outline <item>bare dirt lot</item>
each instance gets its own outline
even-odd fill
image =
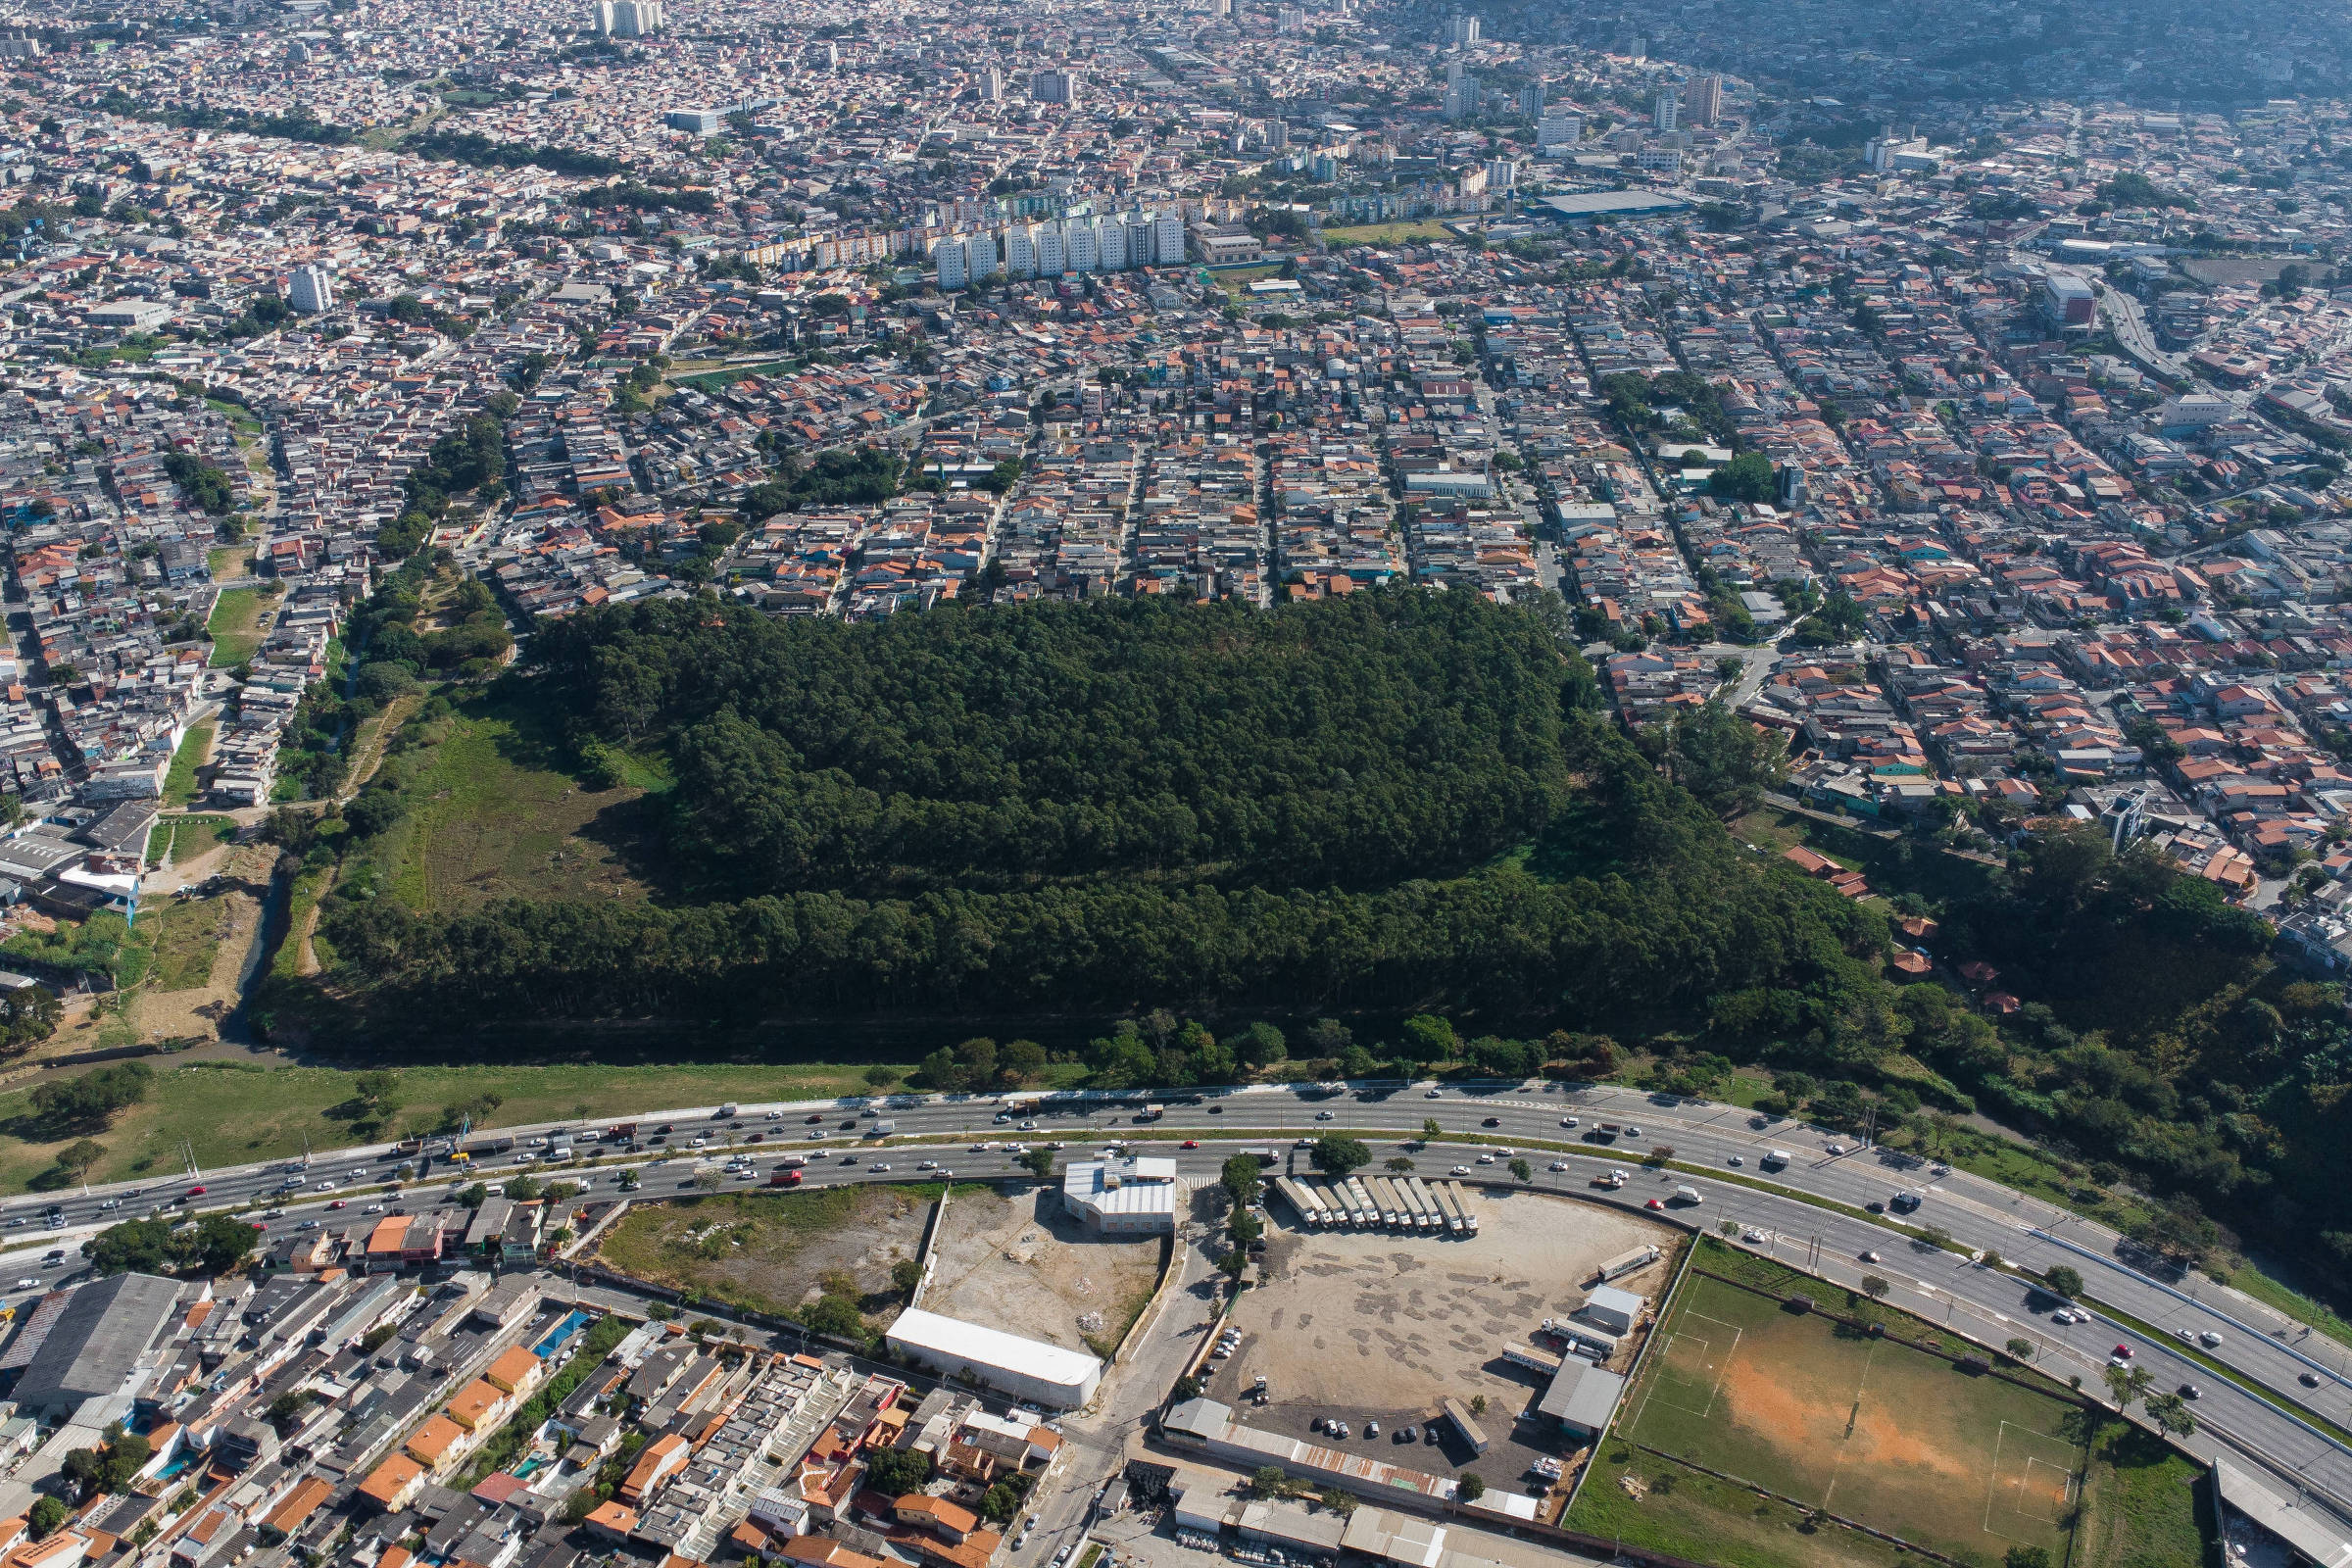
[[[916,1257],[937,1188],[846,1185],[782,1194],[732,1193],[634,1207],[601,1242],[596,1259],[623,1273],[776,1313],[816,1301],[833,1283],[836,1294],[853,1297],[871,1322],[904,1302],[891,1278],[893,1263]]]
[[[1095,1239],[1062,1212],[1057,1191],[1012,1189],[969,1195],[959,1190],[950,1203],[938,1242],[938,1263],[921,1304],[928,1310],[986,1324],[1026,1337],[1106,1356],[1150,1299],[1159,1277],[1161,1242]]]
[[[1457,1438],[1405,1449],[1396,1440],[1400,1428],[1424,1426],[1449,1396],[1475,1407],[1494,1448],[1474,1462],[1491,1485],[1505,1485],[1536,1454],[1560,1452],[1558,1436],[1521,1418],[1544,1390],[1540,1374],[1500,1359],[1505,1347],[1523,1346],[1545,1317],[1564,1317],[1580,1304],[1599,1262],[1642,1244],[1660,1245],[1667,1258],[1616,1284],[1651,1298],[1662,1292],[1678,1233],[1621,1212],[1564,1198],[1465,1186],[1482,1219],[1481,1234],[1461,1240],[1296,1230],[1278,1223],[1270,1233],[1265,1285],[1244,1293],[1233,1318],[1243,1346],[1211,1382],[1208,1396],[1231,1404],[1250,1426],[1309,1438],[1316,1418],[1336,1417],[1351,1424],[1351,1436],[1336,1446],[1435,1472],[1450,1471],[1473,1459]],[[1248,1393],[1258,1374],[1266,1375],[1274,1397],[1262,1407]],[[1365,1438],[1365,1422],[1379,1422],[1379,1439]]]

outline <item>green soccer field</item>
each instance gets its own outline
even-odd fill
[[[1992,1377],[1971,1374],[1896,1339],[1926,1331],[1896,1315],[1886,1338],[1870,1338],[1817,1314],[1792,1314],[1768,1298],[1693,1273],[1675,1299],[1612,1435],[1729,1474],[1788,1497],[1963,1558],[1997,1562],[2012,1545],[2038,1545],[2063,1562],[2077,1516],[2086,1456],[2082,1416],[2067,1400]]]

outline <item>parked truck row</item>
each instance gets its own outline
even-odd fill
[[[1273,1185],[1307,1229],[1382,1230],[1426,1235],[1476,1235],[1479,1219],[1453,1181],[1426,1181],[1414,1176],[1352,1175],[1343,1178],[1278,1177]]]

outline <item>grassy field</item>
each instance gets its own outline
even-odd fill
[[[2085,1521],[2079,1534],[2074,1568],[2182,1568],[2221,1561],[2203,1526],[2213,1513],[2203,1491],[2211,1485],[2204,1469],[2141,1430],[2111,1422],[2096,1441],[2086,1490]]]
[[[1267,264],[1212,272],[1210,277],[1230,298],[1245,305],[1258,304],[1268,309],[1273,309],[1282,295],[1262,300],[1250,293],[1249,286],[1251,282],[1280,274],[1280,264]]]
[[[1355,245],[1388,246],[1408,243],[1460,243],[1459,238],[1433,220],[1322,228],[1321,233],[1326,244],[1334,249]]]
[[[133,932],[120,914],[101,912],[82,922],[60,922],[53,932],[23,931],[0,943],[0,955],[13,955],[65,968],[80,968],[111,974],[119,987],[129,988],[144,979],[152,956],[151,933],[144,924]]]
[[[169,818],[159,822],[151,832],[148,847],[148,864],[160,865],[168,853],[174,863],[183,863],[209,852],[233,837],[237,826],[231,817],[207,815]]]
[[[232,588],[220,594],[208,625],[215,641],[211,662],[214,667],[226,667],[249,661],[264,640],[260,624],[264,607],[258,589]]]
[[[222,899],[173,899],[161,900],[142,909],[142,923],[152,922],[155,953],[153,976],[156,987],[165,991],[197,989],[206,985],[229,923],[229,912]]]
[[[602,791],[587,790],[562,768],[563,760],[539,722],[522,710],[479,701],[421,728],[422,745],[400,752],[383,765],[413,804],[404,819],[384,835],[373,857],[402,902],[422,913],[468,906],[495,899],[564,896],[642,897],[645,891],[623,860],[631,806],[645,794],[644,782]]]
[[[667,378],[672,385],[699,389],[707,393],[713,392],[751,375],[768,375],[793,369],[796,362],[777,361],[726,367],[693,373],[673,373]]]
[[[265,1160],[319,1150],[366,1142],[353,1129],[353,1073],[323,1068],[267,1067],[239,1063],[159,1068],[147,1101],[124,1111],[98,1139],[110,1152],[94,1169],[93,1180],[115,1180],[178,1167],[176,1152],[185,1139],[203,1166]],[[862,1064],[817,1063],[777,1065],[691,1063],[659,1066],[423,1067],[401,1070],[388,1131],[440,1123],[450,1106],[466,1109],[480,1127],[508,1126],[572,1116],[619,1116],[644,1109],[739,1100],[818,1099],[870,1091]],[[0,1094],[0,1191],[23,1192],[68,1140],[43,1140],[27,1123],[29,1086]]]
[[[2087,1462],[2085,1417],[2062,1396],[1964,1371],[1900,1340],[1958,1345],[1907,1316],[1861,1304],[1889,1327],[1886,1338],[1872,1338],[1814,1314],[1792,1314],[1765,1297],[1693,1273],[1674,1300],[1581,1495],[1575,1527],[1605,1534],[1627,1507],[1646,1520],[1643,1539],[1691,1531],[1673,1550],[1713,1559],[1706,1533],[1690,1515],[1723,1511],[1689,1472],[1668,1487],[1669,1507],[1650,1509],[1659,1466],[1636,1464],[1636,1442],[1966,1560],[1997,1562],[2011,1545],[2036,1545],[2065,1561]],[[1819,1539],[1804,1538],[1793,1510],[1782,1506],[1785,1518],[1750,1544],[1760,1553],[1776,1542],[1789,1562],[1824,1561]],[[1747,1276],[1768,1268],[1782,1289],[1829,1290],[1709,1242],[1699,1263]],[[1629,1468],[1651,1494],[1639,1499],[1617,1473]],[[1740,1513],[1752,1525],[1756,1498],[1738,1493]]]
[[[197,770],[209,757],[217,729],[212,722],[202,722],[191,727],[175,752],[166,779],[163,801],[166,806],[185,808],[198,792]]]
[[[241,544],[215,547],[207,553],[207,566],[212,578],[218,582],[244,575],[250,570],[251,546]]]
[[[892,1263],[918,1256],[923,1226],[942,1189],[935,1183],[899,1186],[848,1185],[779,1193],[732,1192],[636,1207],[600,1241],[598,1259],[625,1273],[778,1316],[804,1306],[817,1293],[842,1296],[854,1301],[870,1322],[905,1302],[891,1276]]]

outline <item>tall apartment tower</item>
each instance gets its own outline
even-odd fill
[[[1539,77],[1522,88],[1519,97],[1519,112],[1525,120],[1541,122],[1546,106],[1546,90],[1544,82]]]
[[[1699,75],[1690,83],[1689,100],[1686,108],[1688,120],[1694,125],[1711,126],[1717,122],[1722,114],[1723,88],[1721,74],[1709,74]]]
[[[981,100],[985,102],[1003,102],[1004,95],[1004,84],[1002,71],[995,67],[990,67],[980,74],[978,86]]]
[[[331,277],[321,269],[312,264],[295,270],[289,280],[287,298],[288,306],[297,314],[314,315],[332,310],[334,303]]]
[[[1670,84],[1657,93],[1653,115],[1653,129],[1661,134],[1674,132],[1679,127],[1680,114],[1679,92]]]
[[[1477,16],[1458,13],[1449,18],[1447,27],[1447,43],[1455,47],[1464,47],[1478,43],[1481,36],[1482,19]]]
[[[1081,80],[1078,73],[1062,69],[1048,69],[1032,74],[1030,93],[1033,102],[1069,105],[1078,102]]]

